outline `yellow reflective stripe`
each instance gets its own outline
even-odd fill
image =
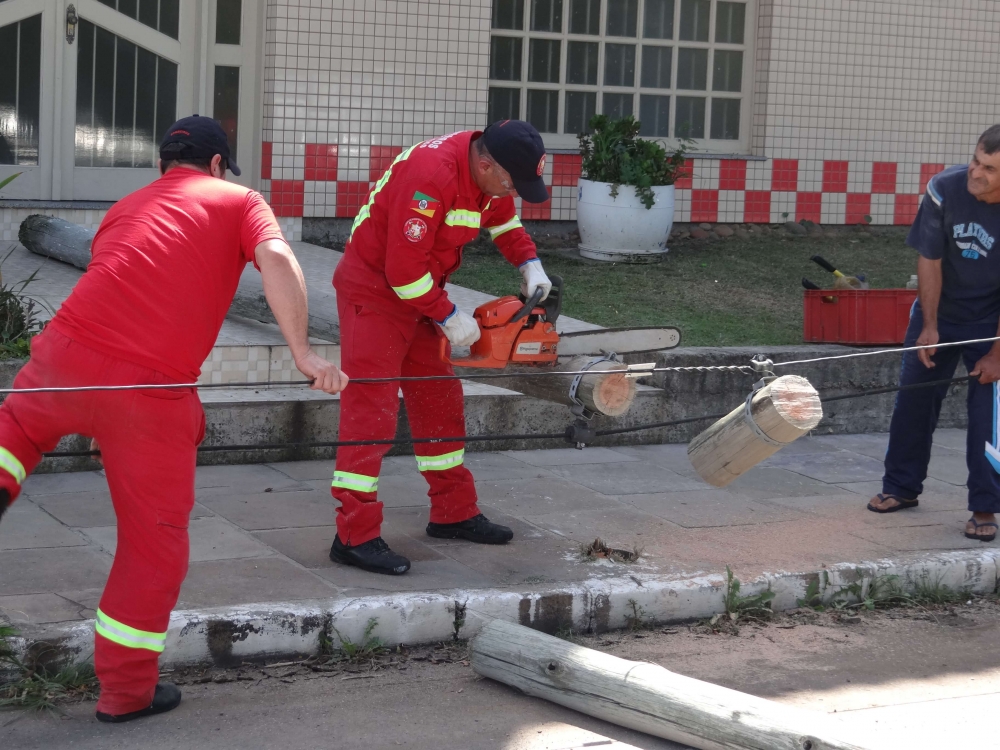
[[[499,236],[507,232],[523,226],[516,214],[512,219],[502,225],[491,227],[486,227],[492,239],[494,240]]]
[[[160,653],[165,650],[167,632],[159,633],[143,631],[133,628],[111,618],[98,609],[96,615],[95,629],[97,633],[110,640],[127,648],[144,649]]]
[[[462,209],[452,209],[445,216],[444,223],[449,226],[466,226],[472,228],[479,229],[481,222],[481,213]]]
[[[441,471],[456,467],[463,464],[464,460],[464,448],[460,450],[437,456],[415,456],[419,471]]]
[[[371,208],[374,203],[376,196],[389,180],[391,176],[393,167],[398,163],[407,159],[412,151],[420,144],[415,144],[398,155],[387,170],[378,181],[370,194],[366,205],[361,208],[353,223],[349,237],[350,239],[355,231],[370,215]]]
[[[0,447],[0,468],[11,474],[19,485],[24,481],[27,475],[26,471],[22,463],[11,452],[4,448]]]
[[[433,280],[429,272],[416,281],[406,285],[392,288],[399,297],[404,300],[409,300],[423,295],[432,290],[434,285]]]
[[[337,487],[354,490],[362,492],[376,492],[378,485],[378,477],[373,477],[354,473],[335,471],[333,476],[332,487]]]

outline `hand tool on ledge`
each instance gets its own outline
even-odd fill
[[[828,261],[819,255],[815,255],[810,259],[824,269],[833,274],[835,278],[833,286],[833,289],[853,290],[864,290],[869,289],[869,285],[864,276],[860,274],[857,276],[849,276],[844,274]]]

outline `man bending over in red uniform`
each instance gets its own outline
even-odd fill
[[[453,345],[470,346],[481,335],[476,320],[453,305],[443,286],[460,265],[463,247],[485,227],[506,259],[519,268],[524,279],[521,289],[528,298],[540,287],[545,298],[552,286],[536,255],[536,248],[515,213],[514,196],[537,204],[549,198],[542,176],[546,154],[539,133],[527,122],[509,120],[493,124],[483,132],[465,131],[429,140],[403,151],[374,187],[355,220],[345,252],[334,276],[341,330],[342,366],[354,377],[384,377],[452,375],[454,370],[440,358],[442,335]],[[335,561],[379,573],[400,575],[409,569],[410,561],[392,551],[380,536],[382,505],[377,499],[378,477],[387,445],[339,448],[331,493],[339,502],[336,536],[329,556]],[[514,536],[510,529],[491,522],[479,511],[473,475],[463,464],[464,442],[418,443],[414,448],[418,468],[429,484],[430,520],[425,533],[436,538],[459,538],[478,543],[504,544]],[[457,379],[401,382],[411,433],[420,438],[465,435],[463,389]],[[390,439],[395,436],[398,406],[398,386],[395,382],[348,389],[341,398],[340,440]]]
[[[247,262],[260,269],[266,297],[301,372],[314,380],[313,388],[335,394],[347,384],[347,377],[309,348],[307,298],[303,275],[267,204],[257,192],[224,181],[227,168],[238,176],[241,170],[231,158],[224,131],[213,119],[194,115],[172,125],[160,146],[161,179],[117,202],[107,214],[93,242],[90,266],[45,331],[32,341],[31,359],[15,379],[14,388],[193,383],[215,342]],[[194,503],[196,448],[204,436],[205,416],[194,388],[10,395],[0,408],[0,515],[18,495],[23,481],[64,434],[92,435],[99,444],[118,523],[117,553],[96,616],[95,669],[102,685],[96,717],[104,722],[119,722],[171,710],[181,702],[180,690],[171,683],[158,683],[158,656],[165,648],[169,618],[188,568],[188,519]]]

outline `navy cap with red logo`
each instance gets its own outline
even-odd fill
[[[164,161],[183,159],[211,158],[219,154],[227,164],[230,171],[236,176],[241,176],[241,170],[232,157],[226,134],[218,122],[211,118],[196,114],[181,119],[171,125],[160,144],[160,158]]]
[[[546,157],[544,145],[538,131],[529,123],[518,120],[503,120],[492,124],[486,128],[481,137],[488,152],[499,165],[511,175],[515,189],[522,199],[530,203],[543,203],[549,199],[549,194],[542,176]]]

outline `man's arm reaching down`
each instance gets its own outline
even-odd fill
[[[261,272],[264,292],[268,304],[291,351],[297,368],[305,375],[315,381],[311,388],[333,394],[342,390],[348,384],[348,377],[333,364],[322,358],[312,350],[308,335],[308,300],[305,282],[300,266],[288,245],[280,240],[268,240],[258,245],[255,250],[256,262]]]

